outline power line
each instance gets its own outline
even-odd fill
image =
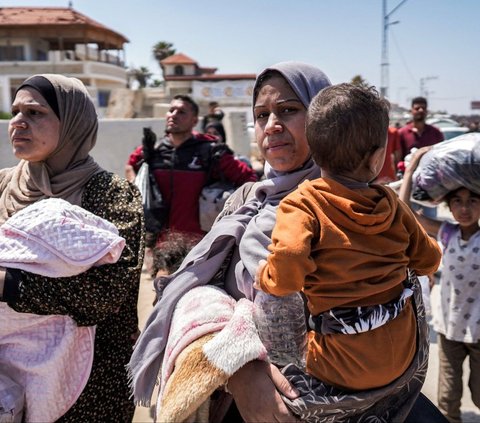
[[[408,65],[397,41],[394,31],[391,32],[391,33],[394,44],[397,50],[397,52],[401,60],[404,67],[410,78],[412,83],[415,85],[418,83],[418,78],[416,78],[411,70]]]

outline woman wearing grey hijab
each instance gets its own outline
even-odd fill
[[[295,62],[282,62],[266,69],[258,76],[254,89],[253,106],[257,144],[266,161],[265,171],[266,179],[255,184],[251,190],[252,198],[232,214],[222,217],[198,245],[189,253],[179,270],[172,275],[156,281],[156,285],[166,285],[138,341],[129,366],[131,372],[134,397],[138,404],[149,405],[156,379],[166,346],[173,311],[180,298],[194,287],[214,283],[227,261],[228,267],[221,278],[228,293],[236,299],[243,297],[253,301],[253,280],[259,260],[266,258],[277,207],[280,201],[306,179],[314,179],[320,176],[320,172],[311,157],[305,134],[305,121],[306,111],[311,99],[323,88],[330,85],[330,81],[320,69],[307,64]],[[276,367],[263,361],[254,360],[241,368],[230,380],[228,385],[245,421],[292,421],[292,416],[283,402],[279,392],[293,398],[295,395],[287,381]]]
[[[17,269],[0,268],[0,300],[6,303],[17,312],[44,315],[68,315],[80,326],[96,326],[92,369],[85,387],[72,407],[61,417],[60,421],[131,421],[135,406],[130,398],[125,367],[130,357],[133,344],[132,337],[137,331],[137,299],[143,256],[143,225],[141,199],[137,188],[123,179],[102,169],[89,154],[96,142],[98,123],[95,107],[83,83],[77,79],[54,74],[34,75],[22,83],[15,93],[8,130],[13,152],[20,161],[14,168],[0,170],[0,224],[29,205],[46,198],[59,198],[81,207],[113,223],[126,241],[126,245],[117,263],[92,268],[76,276],[54,279]],[[73,356],[71,366],[76,362]]]

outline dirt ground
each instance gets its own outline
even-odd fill
[[[138,303],[138,314],[140,331],[142,330],[148,317],[150,314],[153,307],[152,305],[155,295],[152,284],[152,280],[145,270],[142,273]],[[150,409],[145,407],[137,407],[135,413],[133,420],[133,423],[148,423],[153,422],[152,414]]]

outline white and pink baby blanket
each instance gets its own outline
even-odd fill
[[[0,302],[0,373],[9,377],[25,389],[25,408],[24,419],[29,422],[49,422],[57,420],[75,403],[86,384],[92,367],[95,327],[78,327],[71,317],[58,315],[39,315],[16,312],[5,303]],[[111,223],[79,207],[60,199],[50,198],[34,203],[15,214],[0,227],[0,266],[25,270],[37,274],[50,277],[66,277],[80,274],[91,267],[118,261],[125,245],[125,239],[119,236],[117,228]]]

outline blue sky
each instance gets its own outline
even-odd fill
[[[371,84],[380,87],[381,83],[382,11],[382,0],[129,0],[73,0],[73,6],[76,10],[125,35],[130,41],[126,46],[126,61],[129,66],[146,66],[160,78],[160,69],[151,52],[154,44],[159,41],[170,41],[176,49],[198,61],[201,66],[218,68],[217,73],[257,73],[270,64],[285,60],[299,60],[321,67],[334,83],[344,82],[359,74]],[[389,26],[388,60],[389,66],[389,100],[408,108],[410,99],[420,94],[421,78],[425,81],[430,110],[444,111],[454,114],[471,114],[470,101],[480,99],[480,0],[407,0],[391,15],[390,22],[398,20],[398,24]],[[68,6],[68,0],[0,0],[0,6]],[[387,12],[393,10],[402,0],[388,0]]]

